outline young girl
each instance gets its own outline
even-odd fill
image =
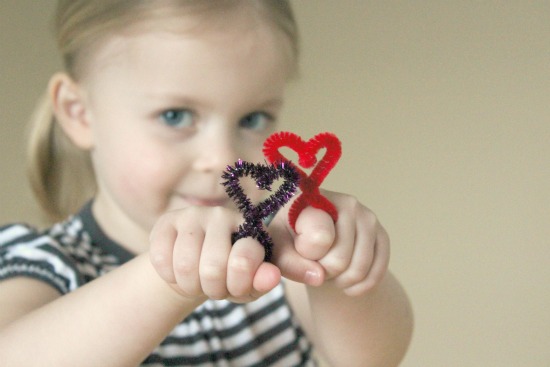
[[[7,366],[315,366],[313,350],[334,366],[396,366],[402,358],[410,340],[412,319],[407,297],[387,268],[390,241],[374,214],[350,196],[324,191],[340,214],[336,223],[323,211],[305,208],[292,231],[287,220],[288,206],[281,210],[268,227],[275,244],[272,262],[263,262],[264,250],[254,239],[244,238],[231,245],[231,234],[243,220],[219,182],[223,170],[238,159],[263,162],[262,143],[275,130],[286,83],[297,68],[297,33],[289,4],[285,1],[63,0],[58,3],[56,30],[66,70],[53,76],[31,140],[31,176],[38,198],[52,218],[68,217],[42,232],[18,223],[0,229],[0,361]],[[247,186],[249,196],[258,197],[258,190]]]

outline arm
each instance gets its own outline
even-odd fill
[[[349,297],[340,289],[329,282],[321,287],[307,287],[299,283],[289,282],[287,289],[290,302],[293,309],[322,356],[332,366],[382,366],[386,367],[397,366],[404,356],[410,342],[413,323],[412,311],[405,293],[394,276],[388,273],[380,283],[366,294],[359,297]]]
[[[21,278],[16,278],[0,283],[0,307],[3,321],[6,325],[0,329],[0,358],[6,365],[83,366],[134,366],[139,364],[184,316],[192,311],[200,302],[184,299],[176,294],[156,273],[147,256],[142,255],[123,266],[67,295],[60,297],[47,285]],[[34,311],[22,315],[14,309],[16,305],[25,308],[25,312],[34,307]],[[39,290],[41,299],[30,300],[27,295]]]
[[[296,233],[289,229],[283,215],[272,223],[272,229],[279,245],[274,253],[283,275],[293,280],[288,287],[289,300],[308,335],[316,345],[321,354],[334,366],[396,366],[403,357],[411,338],[413,317],[407,296],[395,278],[387,271],[389,260],[389,237],[374,214],[351,196],[323,191],[338,208],[339,218],[335,224],[327,213],[308,207],[300,215],[296,224]],[[293,274],[296,264],[312,262],[319,266],[317,282],[306,286]]]
[[[32,278],[20,277],[11,279],[0,282],[0,329],[13,320],[15,320],[36,309],[60,297],[60,293],[54,288],[41,281],[36,280]]]
[[[0,359],[5,365],[84,366],[135,366],[148,356],[175,326],[207,298],[224,299],[246,302],[258,298],[280,282],[280,272],[273,264],[263,263],[263,248],[251,239],[244,239],[231,246],[231,233],[241,220],[240,215],[223,208],[190,208],[175,212],[168,213],[159,220],[151,235],[151,247],[149,253],[141,255],[115,270],[62,297],[49,286],[30,279],[16,278],[0,282],[0,351]]]

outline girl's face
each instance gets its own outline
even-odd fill
[[[282,104],[284,87],[288,78],[289,60],[281,50],[282,37],[263,25],[253,29],[235,28],[195,31],[190,34],[148,30],[110,39],[100,48],[92,66],[81,82],[87,105],[87,113],[93,139],[91,154],[98,183],[98,192],[94,204],[94,211],[102,227],[117,240],[140,252],[146,248],[148,234],[155,220],[165,211],[196,205],[234,207],[220,183],[221,171],[238,159],[263,163],[262,143],[273,130]],[[256,195],[257,191],[250,187],[249,196]]]

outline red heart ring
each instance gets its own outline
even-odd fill
[[[296,220],[301,211],[309,205],[316,208],[326,211],[332,218],[336,222],[338,218],[338,213],[336,208],[327,198],[320,194],[319,187],[328,174],[334,167],[340,158],[342,153],[340,140],[332,133],[326,132],[316,135],[307,142],[297,135],[291,132],[277,132],[268,137],[264,143],[263,152],[266,158],[271,164],[281,161],[289,161],[289,159],[284,157],[279,150],[282,147],[287,147],[294,151],[298,154],[298,164],[303,168],[313,168],[309,176],[301,169],[292,163],[300,175],[299,185],[301,192],[300,196],[294,201],[289,211],[289,222],[293,229],[295,229]],[[323,148],[327,149],[324,155],[317,163],[316,154]]]

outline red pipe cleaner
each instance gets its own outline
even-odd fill
[[[301,169],[294,164],[294,165],[300,176],[299,186],[302,193],[293,203],[289,211],[289,222],[294,231],[297,218],[303,209],[309,205],[316,208],[326,211],[332,218],[336,222],[338,218],[338,213],[336,208],[327,198],[320,194],[319,187],[328,174],[334,167],[340,158],[342,153],[340,140],[334,134],[327,132],[316,135],[307,142],[297,135],[291,132],[277,132],[268,137],[264,143],[263,152],[267,160],[271,163],[288,160],[278,151],[282,147],[287,147],[298,153],[298,164],[303,168],[313,168],[309,176]],[[324,155],[317,164],[316,154],[324,147],[326,150]]]

